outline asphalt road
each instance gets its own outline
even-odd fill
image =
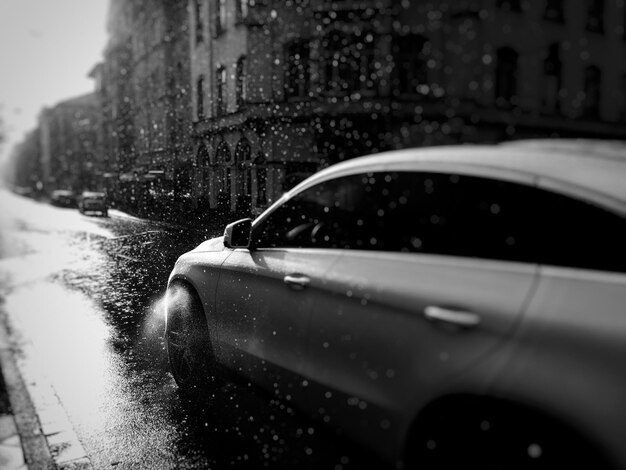
[[[77,210],[57,208],[0,190],[0,295],[1,319],[8,328],[21,372],[39,412],[39,419],[57,464],[80,462],[97,469],[126,468],[170,469],[175,468],[279,468],[318,469],[383,468],[378,460],[282,403],[244,383],[229,384],[218,390],[207,390],[206,399],[190,402],[180,395],[168,370],[163,340],[163,296],[168,274],[177,256],[204,239],[221,231],[191,231],[137,219],[113,210],[107,218],[80,215]]]

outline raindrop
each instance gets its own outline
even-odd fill
[[[529,456],[530,457],[534,459],[541,457],[542,453],[542,449],[540,445],[534,443],[529,446],[527,451]]]

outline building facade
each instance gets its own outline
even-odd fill
[[[90,93],[58,103],[53,107],[44,109],[39,116],[39,128],[42,178],[43,188],[46,193],[59,188],[80,191],[86,189],[92,189],[98,185],[94,171],[98,156],[99,108],[96,94]]]
[[[492,142],[514,138],[540,136],[626,138],[626,58],[625,8],[623,0],[572,2],[548,0],[533,1],[473,0],[436,2],[377,0],[348,1],[304,0],[189,0],[192,117],[194,124],[194,173],[193,192],[195,203],[221,212],[257,213],[303,177],[320,168],[345,159],[387,149],[465,142]]]
[[[163,210],[172,205],[188,206],[191,172],[191,103],[189,85],[189,51],[187,3],[183,0],[147,0],[128,2],[121,0],[111,0],[108,23],[109,39],[103,62],[97,70],[97,89],[101,98],[103,119],[102,134],[110,171],[106,173],[107,186],[119,204],[140,213],[153,210]]]
[[[41,143],[39,127],[25,134],[23,139],[18,143],[14,147],[9,155],[8,161],[3,169],[5,180],[15,187],[28,188],[33,194],[37,194],[43,189],[41,166]]]

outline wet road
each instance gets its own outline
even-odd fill
[[[58,208],[0,191],[0,311],[19,356],[19,364],[26,381],[35,387],[52,390],[92,466],[98,469],[123,468],[305,468],[318,469],[382,468],[374,458],[284,405],[244,384],[229,384],[217,391],[208,391],[205,401],[191,403],[180,396],[168,370],[163,341],[163,316],[162,299],[167,277],[177,256],[209,236],[217,235],[222,230],[186,230],[133,218],[113,210],[108,218],[81,216],[77,210]]]

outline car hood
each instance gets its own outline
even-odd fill
[[[222,237],[217,237],[203,242],[191,251],[193,252],[215,252],[222,251],[225,249],[223,241],[225,237],[221,236]]]

